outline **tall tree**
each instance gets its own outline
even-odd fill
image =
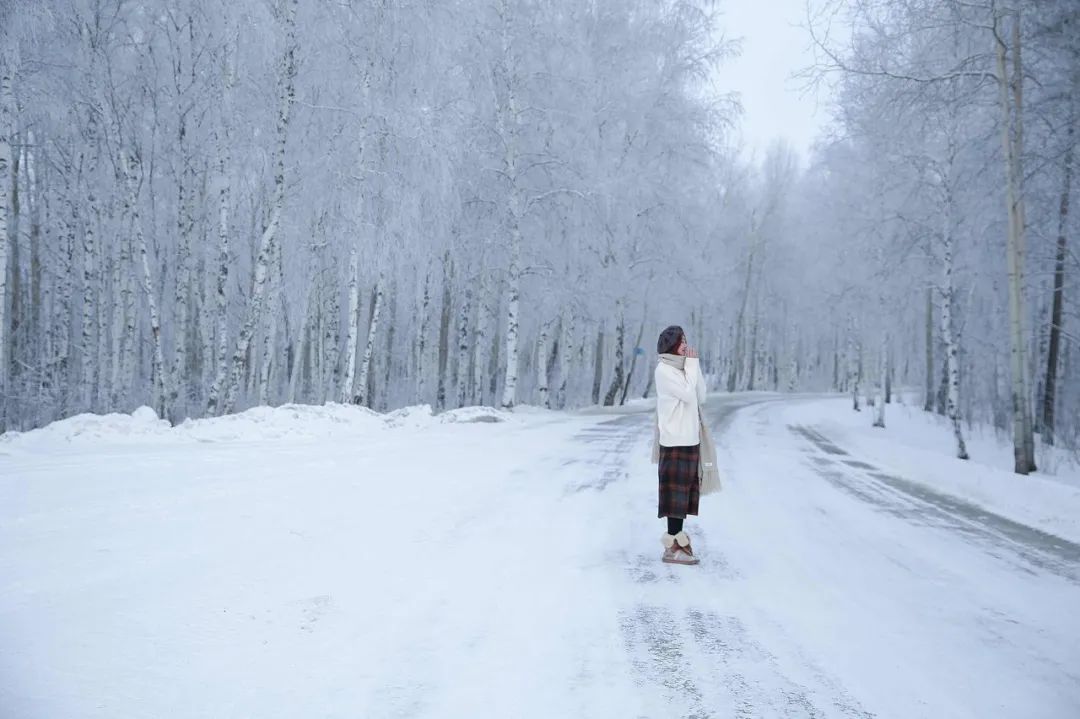
[[[233,356],[230,377],[221,410],[227,413],[232,411],[238,398],[242,377],[247,367],[248,350],[259,318],[263,315],[265,299],[268,290],[270,266],[274,251],[285,202],[286,156],[288,133],[292,106],[295,99],[296,55],[297,50],[296,31],[296,16],[298,0],[278,0],[275,14],[284,32],[284,44],[278,67],[278,98],[275,167],[270,214],[260,238],[253,279],[253,285],[246,318],[241,330]],[[210,406],[210,413],[218,408]]]

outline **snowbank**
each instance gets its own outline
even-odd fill
[[[147,410],[103,417],[87,415],[2,440],[0,453],[0,717],[374,717],[575,716],[579,695],[568,691],[547,702],[553,686],[570,686],[579,671],[574,658],[606,649],[608,607],[588,603],[565,622],[566,597],[575,590],[595,599],[607,586],[607,574],[596,571],[584,586],[578,555],[595,562],[596,553],[578,534],[603,501],[591,492],[569,509],[565,503],[568,483],[602,474],[603,467],[567,462],[592,448],[573,437],[600,422],[529,409],[507,413],[485,406],[435,413],[426,405],[380,414],[349,405],[261,407],[226,417],[188,421],[172,429]],[[486,692],[492,678],[522,646],[530,648],[524,669]],[[601,667],[622,661],[623,647],[613,642]],[[612,702],[600,682],[594,705],[609,708]],[[633,681],[620,671],[612,675],[630,697]]]
[[[991,428],[965,428],[965,439],[970,457],[967,461],[957,459],[951,430],[944,418],[924,412],[918,406],[891,404],[886,408],[886,429],[872,428],[872,407],[857,413],[851,410],[849,398],[836,398],[783,406],[783,417],[787,424],[813,426],[848,452],[909,480],[916,481],[961,498],[995,513],[1075,542],[1080,542],[1080,469],[1066,452],[1050,447],[1041,447],[1037,458],[1041,471],[1027,476],[1012,473],[1012,448],[1009,442],[997,436]]]
[[[83,443],[90,444],[105,440],[124,442],[128,441],[137,442],[147,438],[166,436],[171,428],[169,422],[158,418],[153,410],[145,406],[137,409],[130,414],[112,413],[104,415],[85,413],[51,423],[41,428],[22,433],[13,431],[0,434],[0,445],[30,447],[60,442]]]
[[[511,414],[489,407],[469,407],[435,414],[429,405],[407,407],[383,414],[356,405],[329,403],[325,405],[288,404],[277,407],[260,406],[236,414],[204,419],[186,420],[175,427],[157,416],[153,409],[143,406],[128,414],[80,414],[25,433],[11,432],[0,435],[0,447],[25,450],[43,450],[58,446],[94,446],[103,444],[172,443],[251,441],[293,439],[320,439],[355,436],[359,434],[403,428],[418,429],[437,424],[490,422],[505,422],[511,418]]]

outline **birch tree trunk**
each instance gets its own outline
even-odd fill
[[[424,401],[426,387],[425,382],[427,371],[427,336],[429,331],[430,313],[430,282],[431,276],[430,270],[425,273],[422,296],[419,310],[419,331],[417,341],[417,352],[415,369],[416,373],[416,392],[415,401],[420,402]]]
[[[8,206],[11,194],[12,162],[12,138],[13,132],[11,112],[12,102],[12,76],[14,69],[7,57],[0,56],[0,397],[4,397],[4,408],[9,407],[11,403],[7,401],[10,345],[6,331],[8,319],[6,312],[8,301],[7,288],[8,266]],[[7,429],[7,410],[0,411],[0,433]]]
[[[797,326],[793,322],[790,328],[791,335],[788,344],[790,349],[787,392],[795,392],[798,387],[798,380],[800,368],[799,360],[800,348],[800,344]]]
[[[924,411],[931,413],[934,409],[935,392],[934,388],[935,370],[933,349],[934,345],[933,318],[933,288],[928,286],[926,290],[925,307],[925,386]]]
[[[220,121],[216,128],[218,163],[218,252],[216,272],[216,315],[214,369],[214,378],[209,392],[208,411],[212,415],[218,405],[228,369],[228,305],[227,292],[230,262],[229,231],[230,193],[231,139],[229,129],[231,110],[231,92],[235,76],[233,64],[235,55],[231,50],[231,44],[227,41],[225,45],[222,72],[222,111]],[[292,401],[295,388],[290,380],[290,401]]]
[[[317,356],[321,364],[319,372],[320,379],[319,389],[324,402],[337,395],[338,370],[340,355],[339,293],[336,284],[331,286],[329,280],[323,280],[320,296],[326,298],[318,304],[321,330],[320,336],[320,350]]]
[[[129,389],[134,381],[135,347],[135,338],[137,327],[135,288],[131,285],[136,274],[132,259],[133,251],[133,244],[130,231],[119,238],[120,254],[118,259],[120,290],[122,310],[119,314],[120,321],[114,329],[120,335],[114,338],[114,344],[119,358],[115,361],[112,381],[112,398],[113,408],[122,410],[127,400]],[[132,199],[129,192],[124,202],[123,215],[129,224],[134,221],[132,204]],[[122,172],[127,159],[121,155],[119,165]]]
[[[887,383],[888,365],[887,355],[888,349],[888,334],[883,332],[880,348],[880,352],[878,360],[879,366],[877,393],[877,399],[875,407],[875,418],[873,424],[874,427],[885,428],[885,423],[886,387]]]
[[[638,348],[640,348],[644,333],[645,325],[645,318],[647,315],[647,308],[645,308],[641,325],[640,324],[639,331],[632,349],[631,361],[622,390],[619,404],[624,405],[627,397],[638,358]]]
[[[193,223],[190,216],[191,210],[189,196],[194,190],[190,187],[185,187],[185,182],[190,181],[186,170],[181,173],[178,199],[179,211],[177,222],[178,235],[180,239],[177,255],[173,302],[174,318],[173,336],[174,342],[171,389],[173,393],[172,402],[175,407],[182,392],[186,403],[188,382],[187,363],[187,339],[189,328],[189,314],[191,298],[191,231]],[[181,153],[186,152],[181,144]],[[187,162],[186,156],[182,161]]]
[[[135,247],[139,254],[142,273],[142,283],[147,302],[153,348],[152,369],[154,392],[154,407],[160,417],[168,417],[172,411],[168,401],[169,396],[162,338],[160,319],[147,246],[143,232],[138,203],[138,188],[137,179],[140,173],[138,156],[133,153],[122,155],[122,165],[125,169],[125,179],[127,187],[128,203],[131,209],[131,219]]]
[[[839,331],[835,331],[833,339],[832,364],[832,387],[834,391],[845,391],[841,385],[840,372],[840,346]]]
[[[221,175],[221,186],[219,192],[218,243],[218,258],[215,287],[216,291],[216,350],[214,358],[214,378],[209,392],[208,403],[208,410],[211,415],[220,403],[220,397],[228,368],[228,334],[227,311],[228,307],[227,294],[230,261],[228,211],[229,204],[228,183],[224,173],[227,169],[223,158],[219,164]]]
[[[259,375],[258,394],[258,404],[262,406],[268,405],[270,400],[270,389],[272,374],[275,364],[276,347],[279,319],[283,313],[279,313],[277,305],[280,301],[282,280],[281,253],[281,243],[275,243],[274,256],[272,260],[272,274],[270,280],[271,285],[265,315],[265,325],[263,335],[263,348]]]
[[[452,295],[451,291],[452,271],[448,252],[443,263],[445,269],[441,312],[440,317],[437,364],[437,371],[436,408],[442,410],[446,407],[447,391],[446,387],[449,356],[449,351]]]
[[[29,338],[31,357],[48,357],[49,353],[44,345],[49,335],[47,327],[48,315],[43,313],[43,291],[41,213],[41,194],[39,190],[35,136],[33,130],[28,130],[25,167],[27,186],[27,203],[29,207],[30,225],[30,334]],[[45,392],[48,382],[44,368],[39,373],[35,384],[39,394],[39,402],[45,402]]]
[[[502,344],[499,325],[495,324],[494,329],[489,356],[488,369],[488,396],[494,399],[497,395],[499,374],[499,370],[501,361],[500,348]]]
[[[301,323],[297,337],[292,366],[290,368],[289,385],[287,399],[288,403],[295,403],[300,379],[303,375],[306,365],[310,360],[312,350],[310,338],[310,318],[313,311],[310,292],[305,300]],[[349,401],[352,396],[342,399],[343,403]]]
[[[87,213],[84,224],[82,261],[83,297],[80,349],[81,353],[80,392],[80,411],[89,411],[93,410],[93,399],[95,386],[95,338],[94,333],[97,305],[95,296],[98,280],[96,269],[97,250],[96,237],[96,223],[100,215],[97,193],[99,179],[97,170],[99,153],[97,93],[93,78],[96,71],[96,63],[92,61],[89,73],[89,93],[91,101],[87,110],[86,150],[84,157],[87,193],[86,198]]]
[[[746,314],[750,298],[758,231],[753,217],[750,230],[751,243],[744,282],[740,298],[740,305],[736,320],[734,348],[732,362],[727,381],[727,392],[733,392],[745,385],[747,364],[753,368],[753,362],[746,357]],[[752,390],[752,374],[750,381]]]
[[[260,318],[267,290],[270,256],[273,246],[272,238],[277,229],[281,211],[281,206],[275,206],[260,239],[260,248],[254,272],[252,292],[248,308],[247,316],[239,334],[233,355],[229,377],[221,409],[222,414],[231,413],[235,407],[241,387],[247,375],[250,345]],[[208,412],[212,412],[214,407],[208,407]]]
[[[551,408],[550,394],[548,384],[548,344],[550,329],[550,323],[546,322],[541,325],[540,332],[537,341],[536,373],[537,389],[540,405],[546,408]]]
[[[522,267],[522,237],[521,230],[522,206],[521,191],[518,185],[517,166],[518,162],[517,151],[519,115],[517,104],[517,70],[511,47],[511,4],[506,0],[501,0],[500,7],[503,75],[505,79],[505,104],[500,103],[496,117],[497,131],[502,140],[504,150],[503,169],[509,181],[507,225],[510,235],[510,262],[507,280],[507,313],[505,347],[505,373],[503,394],[501,404],[504,409],[511,409],[515,406],[519,363],[518,350],[520,287]]]
[[[109,381],[111,376],[112,352],[109,342],[111,318],[111,308],[117,305],[115,296],[112,269],[115,263],[108,231],[111,227],[111,223],[99,220],[98,224],[99,234],[96,263],[97,274],[100,283],[97,294],[98,301],[95,316],[96,353],[94,362],[95,384],[93,391],[93,411],[106,412],[110,393]],[[106,220],[111,219],[111,211],[106,201],[102,214]]]
[[[848,368],[847,374],[849,387],[851,392],[853,407],[854,411],[861,411],[859,399],[858,342],[856,338],[854,318],[849,315],[848,324],[848,340],[847,344],[848,356],[847,360]]]
[[[347,286],[349,299],[347,319],[346,360],[345,374],[340,395],[342,403],[348,403],[354,400],[354,385],[359,329],[359,251],[357,243],[353,242],[350,251],[350,255]]]
[[[575,313],[571,310],[564,313],[563,320],[561,324],[562,335],[561,342],[562,350],[560,354],[560,381],[557,396],[558,407],[563,410],[567,404],[567,393],[569,378],[571,370],[571,360],[573,348],[573,340],[575,332]]]
[[[110,285],[112,289],[113,301],[110,309],[109,328],[107,335],[109,339],[109,348],[108,357],[110,362],[107,380],[107,387],[103,388],[103,393],[106,398],[106,409],[115,408],[119,404],[120,380],[120,369],[119,362],[124,325],[123,313],[125,306],[122,296],[122,278],[124,264],[116,253],[109,258]],[[122,255],[123,239],[118,242],[120,252]],[[126,218],[121,216],[121,227]],[[105,365],[102,365],[98,370],[103,372]],[[121,298],[115,297],[120,292]]]
[[[486,302],[487,293],[482,292],[477,296],[475,327],[473,346],[474,357],[473,362],[473,382],[474,400],[479,405],[485,405],[485,390],[485,359],[484,355],[488,342],[489,323],[492,313]]]
[[[946,414],[952,424],[957,446],[957,458],[965,460],[969,458],[966,449],[960,421],[959,399],[960,379],[958,356],[958,345],[952,318],[954,296],[953,265],[953,203],[951,191],[951,177],[947,177],[945,183],[944,225],[942,235],[942,264],[943,280],[941,294],[941,332],[945,345],[946,373],[948,385],[946,397]]]
[[[1012,381],[1011,394],[1013,422],[1014,471],[1019,474],[1027,474],[1034,470],[1032,434],[1033,430],[1029,410],[1029,396],[1027,380],[1026,337],[1024,330],[1023,268],[1024,264],[1022,196],[1019,155],[1022,151],[1019,120],[1022,110],[1020,88],[1023,78],[1018,75],[1010,79],[1006,62],[1006,42],[1003,32],[1004,12],[994,7],[994,27],[995,53],[1001,111],[1001,131],[1003,151],[1006,165],[1006,197],[1008,220],[1007,257],[1009,293],[1010,352]],[[1019,46],[1017,38],[1013,49],[1015,62],[1019,64]],[[1013,96],[1010,100],[1010,86],[1013,90]],[[1015,19],[1018,28],[1019,15]]]
[[[507,302],[507,319],[505,345],[506,365],[503,394],[501,403],[502,409],[512,409],[516,403],[516,393],[518,373],[518,348],[520,285],[520,269],[516,257],[511,263],[508,279]],[[516,237],[513,241],[515,247],[520,247],[520,234],[515,225],[511,233]]]
[[[750,341],[747,353],[747,357],[749,365],[746,371],[744,385],[746,389],[752,391],[758,388],[757,378],[758,364],[758,340],[759,314],[755,302],[753,321],[750,337]]]
[[[231,413],[235,406],[245,372],[250,342],[263,309],[268,270],[284,203],[286,150],[290,113],[295,94],[294,81],[296,73],[295,62],[296,43],[295,22],[298,0],[283,0],[279,13],[286,32],[286,39],[279,72],[279,104],[277,118],[277,145],[273,203],[269,220],[261,236],[256,260],[253,286],[246,319],[241,329],[233,356],[231,372],[222,407],[223,413]]]
[[[60,402],[60,409],[64,412],[69,411],[71,345],[73,321],[72,299],[74,294],[75,256],[76,236],[79,218],[77,195],[78,180],[70,159],[74,153],[66,155],[64,166],[63,245],[60,253],[61,265],[57,303],[59,309],[55,328],[57,364],[56,379],[63,392]]]
[[[472,288],[467,285],[464,291],[464,295],[459,309],[457,333],[457,371],[456,376],[457,396],[456,401],[458,407],[463,407],[468,403],[469,389],[469,358],[468,323],[473,297]]]
[[[1075,149],[1075,128],[1078,120],[1076,108],[1077,100],[1077,87],[1080,83],[1080,74],[1077,74],[1070,98],[1070,116],[1068,120],[1067,138],[1063,164],[1063,176],[1058,218],[1058,232],[1054,268],[1052,302],[1047,363],[1042,404],[1043,441],[1050,446],[1054,444],[1056,394],[1058,374],[1058,361],[1062,334],[1065,266],[1067,256],[1067,234],[1069,207],[1072,185],[1073,164]]]
[[[600,396],[603,374],[604,327],[601,323],[598,333],[594,356],[594,373],[592,391],[592,403],[597,406],[600,402]]]
[[[892,391],[895,372],[895,364],[891,348],[887,348],[885,361],[886,365],[885,380],[885,404],[892,404]],[[906,369],[904,373],[906,376]]]
[[[23,150],[13,148],[13,159],[11,177],[8,252],[8,263],[10,270],[8,293],[10,300],[8,311],[9,321],[7,330],[8,336],[8,382],[14,394],[21,395],[24,389],[19,385],[20,375],[26,371],[25,362],[27,356],[26,339],[26,331],[24,327],[24,293],[22,287],[22,264],[21,255],[23,237],[21,222],[23,213],[22,204],[22,189],[20,185],[21,168],[23,167]],[[15,131],[12,138],[16,147],[24,144]],[[25,400],[17,403],[22,407],[26,405]]]
[[[382,394],[379,403],[380,411],[384,412],[388,410],[391,398],[390,394],[392,386],[391,382],[395,356],[395,334],[397,326],[397,303],[398,289],[395,283],[389,285],[389,301],[387,311],[389,322],[386,335],[386,346],[387,350],[383,358],[383,364],[384,370],[383,375]],[[373,380],[369,387],[369,394],[373,399],[376,395]]]
[[[372,358],[375,340],[377,333],[384,295],[384,278],[380,275],[376,283],[372,310],[367,339],[354,395],[354,403],[363,406],[369,406],[371,399],[369,389],[369,374],[371,370]]]
[[[307,394],[316,401],[329,401],[329,397],[323,400],[322,395],[323,376],[322,372],[323,354],[323,340],[324,306],[322,297],[321,280],[315,280],[309,301],[309,317],[307,330],[308,340],[308,350],[304,366],[304,373],[300,379],[303,394]]]
[[[1015,112],[1014,175],[1016,179],[1016,205],[1017,241],[1020,276],[1020,296],[1021,300],[1020,329],[1021,335],[1025,333],[1026,314],[1024,310],[1024,259],[1026,255],[1026,195],[1023,159],[1025,145],[1024,136],[1023,86],[1024,80],[1021,41],[1021,3],[1015,7],[1015,21],[1013,27],[1013,95]],[[1026,428],[1024,432],[1024,451],[1029,472],[1036,470],[1033,424],[1034,409],[1032,403],[1034,399],[1030,392],[1030,387],[1034,377],[1033,368],[1029,354],[1025,352],[1022,359],[1022,367],[1025,377],[1025,389],[1023,409],[1026,420]]]
[[[613,406],[617,395],[624,382],[625,375],[624,356],[625,334],[625,320],[621,298],[616,304],[618,319],[615,332],[615,349],[614,372],[611,384],[604,398],[604,406]]]

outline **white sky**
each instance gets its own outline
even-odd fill
[[[725,62],[717,74],[717,88],[722,91],[736,91],[740,94],[744,113],[739,127],[745,158],[761,158],[770,141],[784,136],[806,160],[810,147],[827,119],[827,97],[802,88],[804,81],[790,76],[813,62],[809,36],[805,29],[805,0],[723,0],[721,26],[727,38],[742,38],[742,52],[739,57]]]

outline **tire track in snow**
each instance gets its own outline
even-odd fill
[[[807,440],[817,452],[807,456],[817,473],[839,489],[872,505],[877,509],[916,524],[945,529],[960,535],[998,557],[1009,557],[1018,568],[1030,571],[1031,565],[1080,584],[1080,546],[1071,542],[999,515],[957,498],[888,472],[872,464],[855,458],[817,430],[803,425],[789,425],[789,430]]]
[[[633,555],[626,550],[609,553],[608,565],[613,565],[615,582],[626,587],[618,593],[633,599],[617,609],[617,625],[645,706],[665,706],[663,714],[643,713],[638,716],[675,716],[699,719],[777,717],[816,719],[826,717],[872,717],[803,657],[795,656],[801,675],[813,678],[813,689],[789,677],[776,658],[737,616],[721,613],[700,603],[730,591],[738,576],[720,552],[709,551],[708,535],[697,525],[693,539],[704,561],[694,568],[661,564],[659,542],[655,552]],[[622,416],[583,431],[574,438],[589,448],[566,464],[579,463],[588,467],[587,475],[567,489],[570,495],[587,490],[603,492],[629,476],[626,466],[628,454],[650,430],[651,413]],[[714,437],[718,440],[738,409],[765,401],[740,399],[711,404],[707,409]]]
[[[602,492],[612,483],[629,476],[625,466],[625,459],[633,446],[647,430],[652,413],[623,415],[613,420],[585,428],[574,437],[574,441],[586,444],[588,452],[579,452],[575,457],[563,462],[564,466],[584,462],[588,467],[577,484],[569,488],[567,492],[574,493],[590,490]]]
[[[789,677],[779,665],[777,658],[749,631],[740,618],[695,605],[678,609],[666,606],[639,603],[620,612],[619,625],[639,685],[648,692],[657,692],[673,711],[667,715],[706,719],[717,718],[756,719],[762,717],[782,717],[796,719],[823,719],[827,717],[872,718],[872,714],[864,711],[811,666],[804,667],[820,686],[816,690]]]

